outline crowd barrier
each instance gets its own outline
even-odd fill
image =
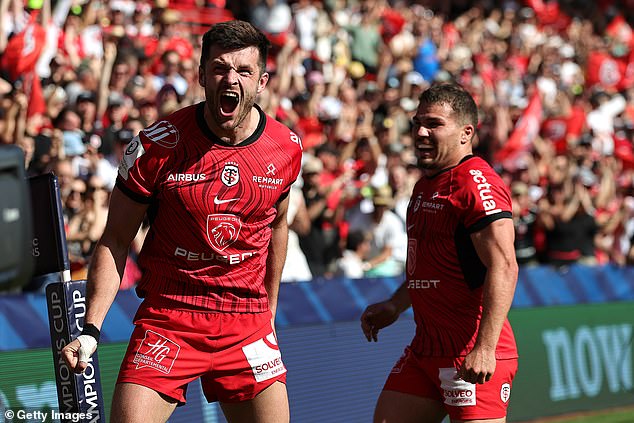
[[[521,269],[510,319],[516,334],[520,356],[520,367],[512,390],[509,421],[516,422],[547,416],[634,404],[632,329],[634,325],[634,268],[621,268],[612,266],[590,267],[575,265],[562,272],[543,266]],[[401,282],[395,278],[353,280],[341,279],[282,284],[277,320],[278,335],[288,373],[288,385],[292,422],[369,422],[375,402],[387,374],[413,335],[414,325],[411,311],[406,312],[394,325],[382,332],[378,343],[368,344],[360,331],[359,316],[367,304],[387,298]],[[46,302],[43,294],[0,295],[0,423],[6,410],[48,410],[58,408],[52,360]],[[133,291],[120,291],[104,324],[99,353],[102,385],[107,416],[118,368],[132,327],[131,320],[140,301]],[[198,382],[188,387],[188,404],[177,409],[170,422],[224,422],[217,404],[206,405]]]

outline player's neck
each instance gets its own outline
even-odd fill
[[[220,139],[224,142],[231,145],[237,145],[241,143],[251,136],[256,130],[259,124],[260,118],[260,114],[256,108],[252,107],[247,117],[237,126],[231,129],[224,129],[218,126],[211,117],[209,112],[206,107],[204,112],[205,116],[205,120],[210,130]]]

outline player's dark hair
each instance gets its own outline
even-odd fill
[[[259,54],[259,65],[261,73],[265,72],[267,59],[270,43],[264,34],[249,23],[241,20],[235,20],[214,24],[203,36],[202,40],[201,67],[205,64],[209,58],[209,52],[212,46],[216,45],[225,50],[239,50],[250,47],[257,47]]]
[[[449,105],[453,110],[455,119],[462,124],[472,124],[476,129],[478,122],[478,111],[477,106],[472,96],[461,86],[455,83],[441,83],[433,85],[421,94],[419,100],[421,104],[435,104],[437,103]]]

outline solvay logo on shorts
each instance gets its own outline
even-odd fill
[[[174,363],[178,356],[181,347],[173,341],[160,334],[150,330],[147,330],[134,358],[133,362],[137,364],[137,369],[147,367],[151,367],[165,374],[169,374]]]
[[[243,352],[252,369],[256,382],[260,382],[268,380],[278,376],[286,372],[286,369],[282,361],[280,351],[274,334],[271,333],[265,337],[242,347]]]
[[[209,243],[217,252],[221,253],[238,239],[242,227],[242,223],[239,217],[231,214],[213,214],[207,216],[207,235]]]
[[[442,395],[444,399],[444,403],[451,406],[467,406],[476,405],[476,385],[465,381],[457,377],[457,370],[453,367],[449,368],[439,368],[439,378],[441,385]]]
[[[144,130],[143,133],[149,140],[166,148],[174,148],[177,144],[179,140],[179,133],[176,127],[167,121],[163,120],[158,122]]]
[[[473,181],[477,183],[477,187],[481,201],[485,211],[485,215],[489,215],[503,211],[496,206],[497,205],[493,197],[492,192],[490,188],[491,184],[488,183],[486,178],[479,169],[475,169],[469,170],[469,174],[473,176]]]
[[[238,183],[240,178],[238,164],[235,162],[226,162],[221,173],[221,182],[228,187],[234,186]]]

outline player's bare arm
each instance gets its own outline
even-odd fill
[[[502,327],[511,306],[517,281],[518,270],[513,243],[514,239],[514,227],[511,219],[499,219],[480,231],[472,234],[471,238],[480,259],[487,268],[487,273],[483,289],[483,313],[476,341],[473,349],[466,357],[462,367],[459,372],[459,376],[466,381],[473,383],[483,383],[489,380],[494,373],[496,364],[495,352]]]
[[[368,342],[374,341],[378,342],[378,334],[379,330],[388,326],[395,322],[401,314],[411,306],[411,300],[407,286],[407,281],[405,281],[388,300],[370,305],[366,308],[361,317],[361,324],[362,330]]]
[[[107,223],[103,235],[95,248],[88,274],[87,293],[87,307],[85,323],[89,323],[100,329],[108,311],[118,291],[125,267],[129,246],[136,234],[147,209],[148,205],[135,202],[123,194],[119,189],[115,188],[112,193]],[[62,351],[65,361],[77,372],[82,372],[88,364],[79,358],[81,342],[76,339],[67,345]],[[90,357],[96,348],[95,344],[88,353]]]
[[[277,206],[277,214],[275,220],[271,223],[272,231],[268,252],[266,271],[264,282],[273,321],[275,317],[278,299],[279,288],[282,272],[286,258],[288,239],[288,231],[287,214],[290,195],[287,195],[284,199],[279,202]]]

